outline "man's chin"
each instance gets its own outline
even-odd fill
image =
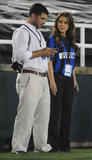
[[[36,26],[37,29],[42,28],[40,26]]]

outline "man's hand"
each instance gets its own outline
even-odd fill
[[[52,56],[56,54],[57,50],[52,48],[46,48],[41,50],[42,54],[42,56],[43,56],[47,57]]]
[[[36,58],[41,56],[46,57],[52,56],[56,54],[57,50],[53,48],[44,48],[44,49],[37,51],[32,52],[32,55],[30,59]]]

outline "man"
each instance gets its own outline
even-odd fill
[[[12,40],[13,52],[13,61],[21,62],[23,66],[23,67],[22,71],[18,80],[18,87],[19,101],[17,113],[15,120],[13,136],[12,141],[12,153],[20,154],[22,153],[26,153],[27,151],[28,145],[32,130],[33,129],[34,149],[35,152],[48,152],[52,149],[50,145],[51,144],[47,144],[48,131],[48,127],[50,111],[50,97],[48,81],[47,76],[49,57],[49,56],[53,55],[57,52],[56,51],[50,48],[46,48],[46,43],[43,36],[39,30],[40,27],[45,23],[48,16],[48,11],[42,4],[36,3],[30,9],[29,17],[27,21],[27,22],[14,32]]]

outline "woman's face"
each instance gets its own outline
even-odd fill
[[[69,26],[68,22],[66,18],[67,17],[61,16],[58,21],[58,29],[63,37],[67,36],[66,35],[66,33],[69,27]]]

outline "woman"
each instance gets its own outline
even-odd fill
[[[70,125],[71,117],[72,104],[73,98],[74,88],[75,86],[79,92],[79,87],[77,83],[75,74],[74,70],[75,64],[75,57],[78,52],[78,48],[76,44],[75,43],[75,28],[73,18],[71,13],[67,12],[63,12],[58,14],[55,20],[55,23],[52,32],[52,34],[49,39],[49,45],[51,48],[55,48],[57,49],[57,53],[53,56],[52,55],[51,60],[49,64],[50,87],[52,92],[51,97],[51,114],[49,126],[49,141],[52,146],[54,152],[55,151],[70,151],[69,134]]]

